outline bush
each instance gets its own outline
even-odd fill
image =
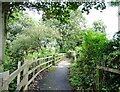
[[[102,63],[100,62],[103,57],[104,53],[105,48],[106,50],[106,45],[108,42],[107,38],[106,37],[105,33],[101,33],[93,32],[92,30],[88,30],[82,33],[83,37],[83,41],[81,46],[76,48],[77,51],[75,52],[78,52],[77,60],[76,64],[77,62],[77,67],[73,65],[72,67],[73,71],[74,69],[73,76],[70,77],[71,84],[77,88],[78,89],[82,87],[82,88],[86,89],[91,88],[89,89],[94,89],[95,87],[94,82],[95,84],[95,75],[96,65],[98,65]]]

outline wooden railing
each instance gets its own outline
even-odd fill
[[[17,86],[16,90],[17,92],[21,90],[21,89],[23,90],[27,90],[28,88],[28,87],[32,81],[36,78],[39,73],[52,66],[53,65],[54,65],[59,61],[62,59],[64,59],[66,55],[62,53],[63,54],[53,55],[48,57],[40,58],[34,60],[28,61],[30,60],[25,60],[25,61],[22,65],[21,62],[18,62],[18,69],[16,70],[11,74],[9,74],[9,71],[4,72],[0,73],[0,92],[6,90],[8,90],[10,82],[11,83],[16,77],[17,79]]]
[[[120,70],[115,69],[106,67],[101,66],[97,66],[97,69],[100,69],[108,72],[117,73],[115,74],[120,74]]]
[[[98,66],[97,64],[96,71],[96,85],[99,92],[101,89],[101,84],[102,86],[101,81],[101,72],[103,71],[112,72],[110,73],[120,74],[120,70],[115,69],[102,66]]]

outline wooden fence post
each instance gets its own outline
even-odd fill
[[[35,62],[33,62],[32,67],[33,69],[35,66]],[[35,75],[35,71],[33,71],[33,77]]]
[[[47,57],[46,62],[50,60],[49,56],[47,56],[48,58]],[[45,68],[48,64],[47,62],[45,65]]]
[[[3,79],[3,75],[4,74],[0,73],[0,92],[2,91]]]
[[[55,63],[55,55],[53,55],[53,60],[52,65],[55,65],[53,66],[57,65]]]
[[[17,77],[17,86],[20,82],[20,72]],[[18,62],[18,70],[20,68],[21,64],[21,62]]]
[[[59,54],[55,55],[55,64],[59,63],[58,62],[58,55]]]
[[[99,72],[100,77],[99,75],[100,79],[100,90],[102,90],[103,82],[103,71],[104,70],[100,69],[100,74]],[[105,61],[103,60],[101,60],[101,66],[105,66]]]
[[[55,66],[58,62],[58,55],[59,54],[55,55]]]
[[[3,72],[3,87],[4,85],[4,81],[6,81],[8,79],[9,75],[9,71],[5,71],[7,72]],[[8,91],[8,89],[9,85],[6,85],[6,88],[3,90]]]
[[[65,59],[65,55],[64,53],[62,59],[64,60]]]
[[[96,90],[98,90],[98,92],[99,92],[100,88],[99,87],[100,82],[99,77],[99,70],[96,66]]]
[[[28,82],[28,73],[29,65],[28,67],[29,63],[26,59],[24,62],[24,64],[28,64],[27,65],[23,72],[23,76],[25,77],[25,82],[24,80],[25,85],[24,90],[27,90],[27,86],[26,85]]]
[[[40,64],[38,60],[36,58],[37,65],[39,65]],[[37,70],[37,72],[40,71],[40,66]]]

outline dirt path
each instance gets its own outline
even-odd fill
[[[35,86],[34,84],[34,90],[71,90],[71,88],[68,78],[68,71],[67,70],[70,65],[71,65],[70,61],[72,60],[70,59],[66,59],[66,60],[59,62],[57,66],[53,66],[50,70],[51,71],[46,72],[44,75],[43,77],[42,75],[42,79],[38,80],[36,84]]]

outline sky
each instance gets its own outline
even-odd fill
[[[104,12],[100,12],[99,10],[92,9],[94,10],[90,10],[90,13],[88,15],[85,13],[83,13],[83,15],[86,19],[87,21],[87,25],[90,27],[92,27],[93,22],[97,20],[102,19],[104,23],[107,27],[106,30],[107,38],[111,39],[115,33],[116,32],[118,31],[118,7],[115,7],[107,6],[105,10],[102,11]]]
[[[105,25],[107,26],[106,31],[107,37],[108,39],[112,39],[112,38],[116,31],[117,33],[118,29],[118,7],[112,7],[107,5],[109,4],[106,4],[107,6],[105,10],[103,10],[103,12],[98,11],[100,10],[97,10],[93,9],[89,11],[91,12],[87,15],[86,13],[83,13],[83,15],[86,19],[88,28],[89,27],[92,27],[93,22],[97,20],[102,19]],[[42,18],[42,10],[39,15],[37,12],[37,11],[32,12],[31,10],[31,13],[28,9],[27,11],[31,17],[35,18],[33,19],[38,19]]]

